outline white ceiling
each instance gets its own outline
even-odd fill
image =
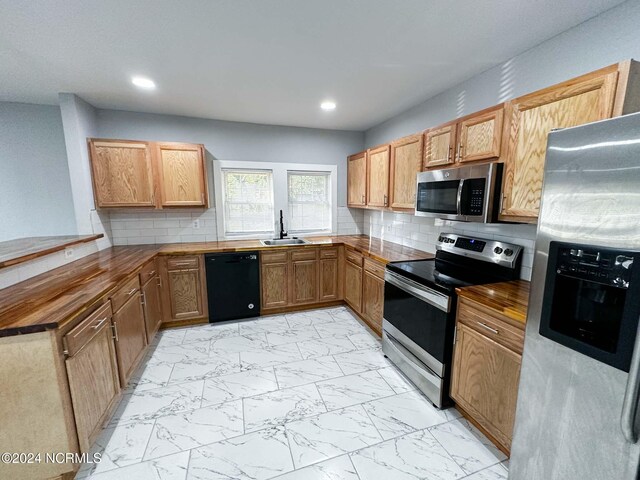
[[[0,0],[0,101],[56,104],[58,92],[74,92],[97,107],[272,124],[358,130],[366,129],[593,16],[623,1],[619,0],[141,0]],[[159,85],[155,92],[142,92],[129,83],[131,75],[149,75]],[[318,104],[325,99],[337,101],[338,109],[329,113],[321,111]]]

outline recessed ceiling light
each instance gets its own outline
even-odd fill
[[[140,88],[147,89],[153,89],[157,86],[156,85],[154,81],[148,78],[139,76],[136,76],[132,77],[131,82],[136,86]]]
[[[323,101],[320,106],[322,110],[326,111],[330,111],[335,110],[336,106],[336,103],[332,101]]]

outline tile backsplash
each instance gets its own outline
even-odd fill
[[[435,254],[435,246],[437,239],[441,232],[449,232],[473,235],[484,238],[500,240],[524,246],[521,274],[521,279],[530,280],[536,233],[536,225],[520,224],[484,224],[448,221],[424,217],[418,217],[411,214],[375,211],[364,211],[363,234],[408,246]]]
[[[111,212],[110,217],[110,222],[113,245],[153,244],[216,241],[222,238],[217,233],[216,211],[213,207],[207,210],[197,209],[174,211],[159,211]],[[364,217],[363,211],[344,207],[338,207],[338,234],[361,234]],[[197,226],[193,225],[197,220]]]

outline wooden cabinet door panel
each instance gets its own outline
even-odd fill
[[[321,301],[326,301],[337,300],[340,298],[339,283],[339,258],[325,258],[320,260],[319,266],[320,264],[319,299]]]
[[[384,281],[379,278],[375,275],[365,270],[363,278],[362,312],[364,317],[370,321],[372,327],[378,334],[382,334],[382,326],[384,299]]]
[[[121,385],[124,388],[127,384],[145,349],[147,342],[144,316],[139,295],[135,295],[128,300],[113,316],[114,333],[116,331],[116,348]]]
[[[387,207],[389,204],[389,183],[390,161],[390,145],[383,146],[368,150],[367,155],[367,205],[377,207]]]
[[[417,175],[422,169],[423,157],[423,135],[413,135],[404,138],[393,143],[391,147],[391,187],[390,192],[391,200],[390,207],[396,209],[402,209],[413,210],[415,207],[415,202]]]
[[[184,270],[169,270],[167,274],[168,275],[171,315],[173,321],[204,317],[202,286],[199,269],[186,269]]]
[[[348,194],[348,206],[353,207],[364,207],[366,203],[367,165],[366,152],[362,152],[348,157],[348,178],[347,182]]]
[[[506,447],[510,446],[515,413],[521,361],[521,356],[503,346],[465,326],[458,324],[454,358],[453,374],[451,392],[452,398],[471,414],[479,416],[478,421]]]
[[[613,109],[618,72],[614,71],[607,74],[590,74],[512,101],[507,105],[507,116],[509,120],[507,148],[503,186],[503,199],[501,219],[535,222],[539,211],[548,133],[553,129],[571,127],[611,117]]]
[[[344,294],[345,300],[352,308],[358,312],[361,312],[362,304],[362,275],[363,271],[362,268],[355,265],[347,261],[345,264],[345,292]]]
[[[498,110],[482,113],[467,119],[460,121],[459,125],[458,144],[458,162],[467,162],[497,158],[500,156],[503,126],[503,109],[501,106]]]
[[[262,293],[261,297],[262,309],[286,307],[289,303],[288,298],[288,263],[275,263],[263,264],[261,265],[261,287]]]
[[[456,141],[456,123],[452,123],[425,131],[424,148],[424,169],[453,164],[455,160],[454,157],[454,152]]]
[[[97,207],[155,207],[155,202],[151,150],[148,142],[138,142],[90,140],[89,144],[94,188],[94,194]]]
[[[160,143],[157,148],[158,156],[161,198],[162,206],[168,207],[175,206],[208,206],[207,179],[204,149],[199,145]]]
[[[292,289],[291,302],[294,304],[314,303],[318,301],[318,260],[311,260],[295,261],[291,263],[291,281]]]
[[[147,342],[150,343],[158,330],[162,320],[162,312],[159,279],[156,275],[150,279],[142,288],[142,292],[144,305],[144,314],[147,337]]]
[[[66,366],[80,448],[82,452],[88,452],[92,443],[100,432],[103,421],[114,405],[119,396],[120,389],[116,356],[110,321],[100,325],[96,334],[74,355],[66,359]]]

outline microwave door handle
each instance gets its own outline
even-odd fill
[[[637,443],[640,418],[638,411],[640,404],[640,321],[634,346],[622,409],[621,422],[622,432],[629,443]]]
[[[457,215],[462,215],[462,208],[461,206],[462,196],[464,185],[465,180],[461,178],[458,188],[456,202],[457,211]]]

